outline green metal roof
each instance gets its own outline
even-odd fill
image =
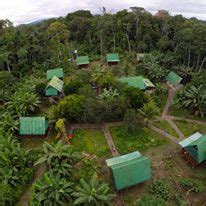
[[[46,96],[57,96],[58,95],[58,91],[54,88],[52,87],[48,87],[46,90]]]
[[[46,134],[47,128],[48,130],[48,120],[44,117],[20,117],[20,134],[23,135],[42,135]]]
[[[180,83],[182,79],[180,76],[175,73],[171,71],[167,76],[166,79],[169,84],[173,84],[174,85]]]
[[[119,190],[143,182],[151,178],[151,163],[149,159],[149,158],[141,156],[141,155],[137,150],[136,152],[118,157],[113,158],[106,161],[108,166],[111,168],[115,183],[116,189]]]
[[[57,69],[47,70],[47,79],[49,80],[53,78],[55,76],[59,78],[63,78],[63,69],[61,68],[55,68]]]
[[[112,54],[107,54],[107,62],[119,62],[120,60],[119,59],[119,55],[115,53],[110,53]]]
[[[197,132],[195,133],[189,137],[179,142],[179,144],[183,147],[190,146],[194,144],[194,142],[195,142],[203,136],[201,133]]]
[[[81,56],[77,57],[77,64],[78,66],[81,65],[89,64],[89,57],[87,56]]]
[[[149,79],[145,78],[143,78],[143,80],[147,88],[150,87],[155,88],[155,86]]]
[[[50,87],[55,88],[57,91],[61,92],[62,91],[64,82],[57,77],[55,75],[52,79],[52,81],[51,79],[46,88],[46,90]]]
[[[178,143],[197,161],[195,162],[200,163],[206,160],[206,135],[201,135],[203,134],[196,132],[198,133],[196,133],[192,135],[188,138]]]
[[[122,77],[118,79],[119,81],[123,83],[127,83],[128,85],[129,86],[137,88],[141,90],[145,90],[146,88],[146,84],[145,86],[144,80],[142,76],[136,76],[132,77]]]
[[[131,160],[137,158],[141,157],[141,155],[139,151],[137,151],[124,155],[116,157],[106,160],[106,162],[109,167],[117,164],[123,163],[123,162]]]

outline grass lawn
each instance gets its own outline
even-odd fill
[[[153,125],[163,130],[172,135],[173,135],[173,136],[178,138],[177,134],[176,133],[172,127],[171,127],[167,121],[161,120],[163,121],[153,122]]]
[[[54,130],[51,130],[51,131],[48,138],[27,138],[23,137],[19,138],[19,142],[21,143],[21,147],[25,149],[41,149],[43,144],[45,141],[50,142],[51,142],[55,141],[56,133]]]
[[[83,151],[90,154],[94,154],[98,156],[99,157],[111,157],[111,154],[109,148],[105,139],[103,131],[100,129],[78,129],[74,131],[74,137],[71,144],[74,145],[75,149],[78,151]]]
[[[169,115],[177,116],[179,117],[193,119],[202,121],[206,121],[206,119],[199,116],[195,116],[192,114],[191,114],[189,110],[182,108],[179,107],[174,104],[170,106],[169,110],[168,114],[169,112]]]
[[[201,133],[206,134],[206,126],[205,126],[201,124],[189,123],[185,121],[175,121],[175,123],[185,136],[187,137],[191,135],[196,132],[200,132]]]
[[[149,129],[145,128],[142,128],[140,132],[137,134],[125,134],[124,126],[120,126],[118,127],[114,127],[110,128],[110,132],[112,136],[116,146],[117,150],[122,154],[128,153],[136,150],[143,151],[145,151],[149,149],[150,148],[158,146],[165,144],[169,142],[169,140],[154,132]]]

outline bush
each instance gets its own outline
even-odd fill
[[[165,200],[161,198],[147,195],[147,196],[142,197],[140,200],[138,205],[141,206],[165,206],[166,204]]]
[[[37,84],[35,88],[35,94],[36,92],[39,96],[43,97],[44,96],[44,92],[47,85],[47,83],[45,82],[41,82]]]
[[[126,96],[127,100],[129,103],[131,108],[134,109],[138,109],[142,108],[144,104],[148,102],[148,96],[142,91],[138,89],[131,87],[129,87],[124,90],[124,95]]]
[[[160,198],[166,200],[169,198],[170,192],[170,188],[168,184],[163,180],[154,180],[154,182],[150,185],[149,189],[152,194],[153,194],[158,198]]]
[[[54,122],[58,120],[60,118],[64,118],[69,121],[81,121],[84,109],[85,101],[85,97],[82,95],[78,95],[74,94],[65,97],[61,100],[57,106],[55,106],[51,107],[49,116],[50,116],[52,122]]]
[[[77,92],[79,89],[80,88],[83,86],[83,82],[80,80],[74,79],[69,80],[71,81],[65,82],[64,89],[64,94],[66,95],[73,94],[77,93]]]
[[[189,191],[192,191],[196,193],[200,193],[200,192],[204,191],[205,187],[203,183],[201,181],[189,179],[184,179],[179,182],[180,186]]]
[[[119,121],[123,119],[124,115],[125,112],[128,106],[126,103],[124,96],[118,96],[114,98],[109,100],[105,99],[104,100],[89,98],[86,99],[84,109],[85,107],[84,114],[84,121],[87,122],[94,122],[98,123],[106,121]]]
[[[141,130],[141,129],[143,126],[143,121],[140,115],[134,110],[130,109],[131,110],[127,110],[124,117],[125,127],[125,131],[126,133],[130,133],[132,134],[136,133]]]

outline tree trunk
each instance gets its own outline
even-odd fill
[[[196,70],[198,68],[200,59],[200,55],[198,55],[198,56],[195,68]]]
[[[131,47],[129,37],[127,33],[125,33],[127,39],[129,52],[131,52]]]
[[[200,73],[205,62],[206,58],[204,57],[200,67],[198,71],[198,73]]]
[[[114,40],[113,38],[114,48],[114,53],[116,49],[116,37],[114,33]]]
[[[6,62],[8,72],[11,73],[11,70],[8,62]]]
[[[189,69],[190,65],[191,53],[191,43],[189,43],[189,47],[188,56],[188,63],[187,64]]]
[[[101,56],[103,56],[103,44],[102,33],[100,36],[100,46],[101,52]]]

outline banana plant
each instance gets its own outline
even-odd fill
[[[89,181],[88,182],[83,179],[80,180],[80,185],[76,187],[75,192],[72,193],[72,195],[77,199],[74,201],[74,205],[88,205],[92,206],[99,205],[103,206],[104,205],[111,205],[111,200],[116,196],[110,192],[110,189],[108,184],[99,182],[97,179],[96,175],[93,175],[92,179]]]

